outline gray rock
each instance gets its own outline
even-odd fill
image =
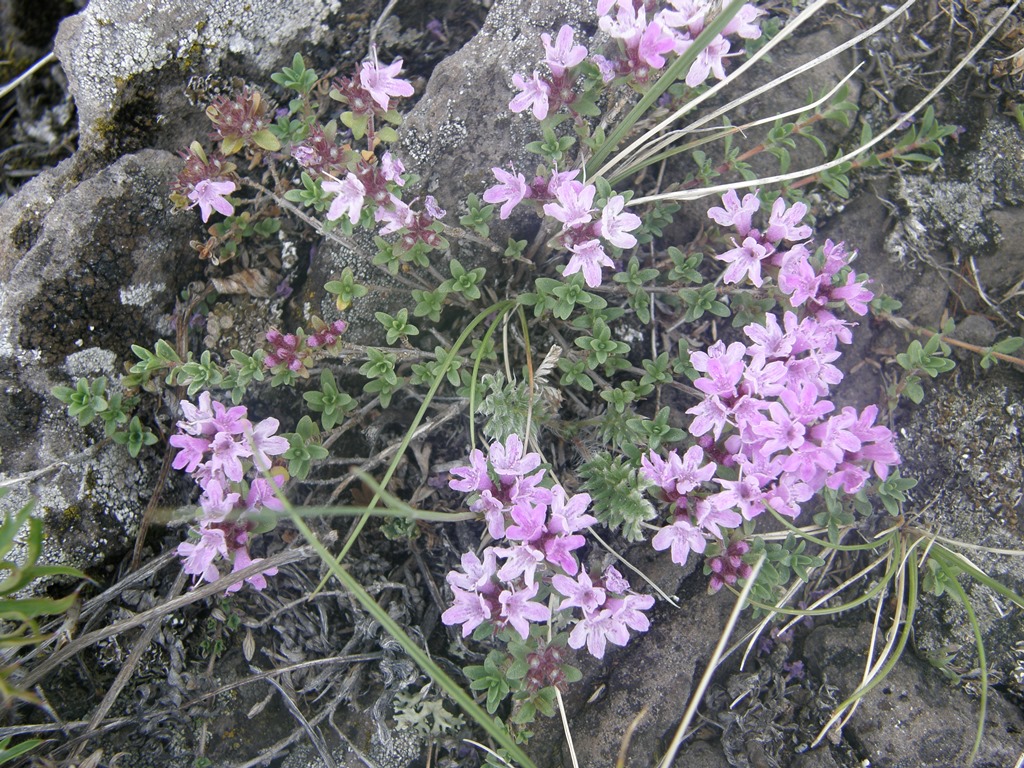
[[[178,72],[172,85],[183,91],[189,72],[219,73],[229,58],[234,69],[266,75],[279,65],[282,59],[303,45],[316,44],[332,31],[327,21],[344,6],[342,0],[238,0],[201,4],[163,0],[142,3],[136,0],[92,0],[84,11],[62,22],[55,44],[55,51],[66,70],[80,115],[80,148],[88,150],[105,149],[109,143],[111,130],[124,128],[113,120],[129,99],[124,97],[141,77],[167,68]],[[155,115],[159,120],[174,115]]]
[[[858,744],[872,766],[879,768],[917,768],[965,765],[974,740],[978,713],[978,701],[945,682],[932,668],[906,653],[884,682],[862,699],[859,707],[843,730],[843,738]],[[861,681],[870,626],[862,625],[856,631],[833,626],[817,628],[805,642],[805,657],[811,672],[824,677],[827,683],[839,686],[844,696],[850,694]],[[1014,765],[1020,753],[1021,735],[1024,731],[1024,715],[996,692],[990,691],[985,736],[974,768],[993,768]]]
[[[103,431],[97,422],[83,430],[67,416],[66,407],[50,393],[54,385],[73,385],[76,378],[106,376],[113,383],[131,356],[131,343],[149,344],[170,332],[165,318],[191,274],[192,255],[185,249],[195,223],[191,216],[171,216],[166,199],[168,184],[178,170],[179,160],[169,153],[149,150],[123,158],[97,175],[76,185],[71,161],[41,175],[0,209],[0,274],[0,374],[7,397],[0,401],[0,448],[6,481],[27,474],[36,482],[16,484],[16,491],[0,502],[5,510],[36,494],[49,526],[50,542],[61,544],[46,555],[51,559],[81,566],[101,561],[128,541],[155,482],[156,451],[146,450],[134,461],[121,446],[96,444]]]

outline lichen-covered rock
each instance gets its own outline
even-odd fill
[[[442,207],[454,208],[470,192],[479,192],[495,183],[490,167],[513,165],[529,177],[539,158],[525,151],[526,144],[539,138],[539,124],[528,111],[514,115],[507,105],[516,92],[512,86],[513,73],[528,75],[536,69],[544,69],[540,34],[556,31],[564,24],[571,24],[577,29],[596,30],[597,19],[593,4],[584,0],[509,0],[494,3],[480,32],[464,47],[434,69],[423,99],[404,121],[401,148],[407,166],[425,178],[427,192],[436,196]]]
[[[124,130],[113,118],[125,105],[126,89],[132,93],[132,99],[147,98],[134,83],[167,67],[175,72],[172,85],[182,92],[191,71],[202,74],[219,73],[228,59],[235,70],[265,77],[298,47],[317,43],[331,32],[331,17],[342,9],[344,0],[262,0],[198,3],[163,0],[144,2],[137,0],[92,0],[85,10],[61,23],[54,50],[65,68],[80,114],[80,147],[89,150],[104,149],[109,142],[111,131]],[[174,119],[174,114],[153,115],[154,119]],[[162,102],[159,93],[147,97]]]
[[[159,455],[147,450],[132,460],[125,449],[114,444],[96,445],[103,431],[97,422],[83,430],[68,417],[65,405],[50,394],[55,385],[73,385],[78,378],[105,376],[113,383],[131,358],[131,343],[149,344],[171,332],[166,319],[177,294],[195,274],[187,244],[195,225],[191,216],[171,216],[166,197],[168,184],[178,170],[179,160],[167,152],[148,150],[125,158],[76,186],[70,162],[41,175],[0,209],[0,375],[7,397],[0,401],[0,446],[4,481],[28,474],[34,481],[15,484],[15,492],[0,502],[5,510],[35,495],[48,524],[51,547],[46,557],[83,566],[97,562],[124,547],[152,490]]]

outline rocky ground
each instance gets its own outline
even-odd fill
[[[48,741],[21,765],[161,766],[479,765],[481,753],[462,742],[456,714],[422,693],[427,681],[403,652],[344,592],[329,588],[306,601],[324,570],[285,529],[265,553],[283,563],[267,592],[186,598],[173,551],[185,530],[156,524],[145,541],[139,571],[130,567],[140,521],[157,491],[164,506],[187,502],[187,484],[165,473],[165,446],[144,449],[137,460],[72,423],[50,389],[84,375],[115,377],[131,357],[130,345],[174,336],[175,300],[190,283],[230,275],[231,269],[205,271],[189,243],[204,236],[197,216],[171,214],[167,186],[181,165],[176,153],[207,129],[202,111],[210,96],[235,81],[261,83],[298,50],[319,70],[350,68],[365,55],[371,34],[387,58],[402,57],[418,91],[401,140],[408,163],[445,208],[484,187],[492,165],[521,161],[528,125],[507,115],[511,73],[533,67],[540,32],[588,18],[589,9],[571,0],[497,0],[492,4],[401,2],[383,18],[379,4],[333,0],[233,3],[202,12],[195,4],[94,0],[85,8],[56,0],[38,5],[11,1],[5,8],[3,81],[47,53],[59,19],[54,61],[0,101],[0,382],[0,479],[12,488],[5,511],[34,495],[48,527],[48,559],[83,567],[96,582],[85,589],[79,616],[46,651],[23,659],[24,683],[38,686],[44,705],[7,708],[0,735],[36,734]],[[990,549],[1024,550],[1024,376],[1011,364],[983,370],[975,348],[1024,331],[1024,143],[1019,119],[1024,15],[1018,10],[968,69],[935,100],[939,119],[965,128],[940,161],[924,169],[882,169],[858,174],[848,201],[815,192],[819,231],[860,249],[858,265],[902,303],[899,316],[928,329],[954,318],[957,370],[928,383],[921,406],[902,401],[892,416],[907,476],[920,480],[909,496],[905,523]],[[948,595],[923,597],[912,647],[846,724],[809,748],[831,712],[859,683],[870,641],[873,609],[802,623],[760,645],[740,667],[741,650],[726,660],[706,694],[697,732],[676,761],[685,766],[965,766],[979,709],[979,668],[964,608]],[[704,579],[639,546],[624,553],[683,606],[658,605],[650,631],[600,663],[581,658],[584,677],[565,697],[580,766],[612,766],[625,740],[627,766],[650,766],[670,738],[732,606],[728,593],[707,596]],[[912,106],[1005,11],[1004,2],[921,2],[888,31],[778,93],[774,110],[797,103],[863,61],[854,90],[859,119],[880,127]],[[444,574],[478,530],[462,524],[400,544],[368,531],[349,557],[352,572],[452,675],[480,653],[461,644],[438,621]],[[225,296],[191,340],[195,349],[221,350],[330,302],[319,286],[346,265],[366,262],[296,226],[285,229],[274,251],[293,296]],[[1024,613],[988,589],[963,581],[984,629],[992,682],[978,766],[1013,766],[1024,752]],[[894,324],[874,318],[859,329],[841,404],[881,402],[910,336]],[[881,5],[852,1],[832,5],[761,74],[768,80],[881,19]],[[397,490],[423,501],[437,492],[441,467],[460,458],[464,424],[438,416],[398,475]],[[369,464],[400,436],[410,414],[400,409],[371,416],[332,450]],[[560,724],[541,722],[527,750],[542,766],[572,764]],[[971,550],[972,562],[1020,594],[1024,592],[1021,557]],[[316,504],[351,479],[339,461],[302,490]],[[149,419],[166,431],[174,424],[169,396],[147,404]],[[667,236],[686,243],[703,217],[697,205]],[[314,530],[327,542],[345,536],[346,524],[318,519]],[[854,559],[832,563],[827,583],[837,583],[861,566]],[[400,727],[395,713],[435,726],[433,737]],[[266,415],[288,407],[277,390],[253,407]],[[850,145],[856,130],[824,137],[834,147]],[[801,146],[793,164],[813,165],[819,157]],[[340,498],[358,501],[365,492],[355,482]],[[800,3],[778,3],[773,10],[786,16]]]

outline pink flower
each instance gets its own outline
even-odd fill
[[[733,240],[734,248],[716,257],[730,265],[723,275],[724,282],[728,284],[738,283],[745,278],[749,278],[751,283],[759,288],[763,283],[761,272],[761,262],[770,255],[766,247],[757,240],[751,237],[746,237],[740,246]]]
[[[491,171],[500,183],[485,190],[483,194],[484,201],[492,204],[503,203],[499,212],[500,219],[507,219],[516,205],[524,199],[531,196],[530,188],[527,184],[525,178],[522,174],[513,174],[495,166]]]
[[[562,485],[556,485],[552,488],[551,495],[550,519],[548,527],[551,532],[557,534],[572,534],[591,526],[598,522],[594,516],[586,513],[591,501],[590,495],[586,493],[579,493],[567,499]]]
[[[402,59],[397,59],[389,65],[383,68],[375,61],[364,61],[360,69],[359,78],[361,85],[368,91],[375,102],[385,111],[389,109],[389,100],[391,96],[404,97],[412,96],[414,92],[412,85],[407,81],[395,77],[401,71]]]
[[[543,33],[541,37],[546,53],[546,60],[553,74],[557,77],[564,75],[565,71],[577,65],[583,61],[588,52],[586,47],[581,45],[573,45],[574,29],[568,25],[563,25],[559,31],[554,46],[551,42],[551,36],[547,33]]]
[[[183,434],[174,434],[169,439],[169,444],[180,449],[175,457],[172,465],[174,469],[183,470],[192,474],[205,458],[205,452],[209,449],[210,441],[206,439]]]
[[[194,204],[189,208],[199,205],[203,222],[207,222],[212,211],[215,210],[225,216],[233,215],[234,209],[231,203],[225,199],[226,195],[230,194],[236,190],[236,185],[231,181],[213,181],[204,179],[196,183],[192,191],[188,193],[187,198]]]
[[[252,453],[253,461],[257,469],[264,472],[271,468],[272,464],[271,456],[281,455],[289,449],[290,445],[286,438],[275,435],[280,423],[276,418],[270,417],[253,426],[249,426],[243,434]]]
[[[490,448],[489,456],[492,467],[503,483],[511,483],[515,477],[525,475],[536,469],[541,464],[541,458],[539,454],[524,451],[524,446],[518,435],[514,434],[509,435],[504,444],[496,441]]]
[[[585,614],[591,614],[603,606],[606,600],[605,590],[593,584],[590,575],[582,569],[576,579],[561,575],[555,575],[552,579],[552,586],[566,598],[559,606],[559,611],[574,607],[580,607]]]
[[[868,303],[874,298],[874,294],[865,287],[863,283],[856,280],[857,276],[852,270],[848,273],[845,285],[833,287],[830,291],[830,299],[844,301],[851,311],[863,317],[868,311]]]
[[[395,183],[399,187],[404,186],[405,182],[402,176],[406,169],[400,159],[396,158],[389,152],[385,152],[381,158],[381,173],[385,180]]]
[[[392,195],[390,201],[390,207],[379,207],[374,213],[374,220],[379,223],[383,222],[384,226],[378,231],[382,235],[393,234],[403,228],[407,229],[415,224],[416,216],[408,205]]]
[[[492,618],[492,611],[488,600],[482,595],[476,592],[466,591],[457,587],[452,588],[454,603],[442,615],[442,623],[448,626],[462,624],[462,636],[467,637],[482,623]]]
[[[463,553],[461,560],[462,574],[455,571],[450,572],[446,577],[449,585],[468,591],[484,591],[496,575],[496,550],[492,547],[488,547],[484,552],[484,558],[482,562],[474,552]]]
[[[729,226],[735,228],[741,237],[745,237],[752,228],[752,216],[760,208],[760,200],[757,194],[751,193],[745,194],[741,203],[735,190],[730,190],[722,196],[723,207],[713,207],[708,210],[708,216],[721,226]]]
[[[730,51],[730,42],[719,35],[699,54],[690,69],[685,79],[686,84],[692,88],[699,87],[708,77],[712,72],[718,80],[724,80],[726,76],[724,69],[724,59]]]
[[[497,599],[501,607],[501,617],[517,631],[524,641],[529,637],[529,621],[543,622],[550,619],[550,608],[530,600],[538,594],[539,585],[533,585],[517,591],[503,590]]]
[[[740,527],[743,521],[741,516],[730,509],[721,509],[707,499],[702,499],[697,501],[694,507],[694,512],[697,524],[700,528],[713,536],[720,539],[724,538],[721,528],[732,529]]]
[[[801,223],[807,212],[807,205],[799,201],[787,209],[785,201],[781,196],[773,203],[768,226],[764,233],[765,239],[772,243],[778,243],[785,240],[792,241],[797,241],[809,238],[812,233],[810,226]]]
[[[633,248],[637,243],[637,238],[628,232],[639,228],[642,223],[640,218],[634,214],[623,212],[625,201],[623,195],[613,195],[602,210],[601,220],[598,226],[598,233],[613,245],[620,248]]]
[[[675,47],[675,38],[654,19],[644,31],[637,45],[636,58],[640,61],[653,69],[658,70],[665,66],[666,61],[662,54],[672,51]]]
[[[262,558],[252,560],[247,548],[242,547],[235,550],[232,570],[232,574],[243,569],[254,563],[262,562]],[[266,588],[267,584],[265,576],[270,576],[275,575],[279,570],[275,567],[268,567],[268,568],[251,576],[245,578],[244,581],[250,583],[256,590],[261,591]],[[226,589],[226,593],[233,593],[239,591],[242,586],[242,582],[237,582]]]
[[[449,488],[466,493],[487,490],[493,490],[494,486],[488,474],[487,461],[482,451],[474,448],[469,455],[469,465],[454,467],[449,471],[453,478],[449,482]]]
[[[513,75],[513,84],[521,92],[510,101],[509,106],[512,112],[519,113],[531,107],[534,117],[538,120],[542,120],[547,117],[549,106],[550,85],[541,79],[539,73],[535,71],[531,79],[527,80],[517,73]]]
[[[206,582],[215,582],[220,576],[219,572],[213,562],[218,554],[226,558],[229,552],[223,530],[216,528],[203,528],[200,532],[200,539],[197,543],[183,542],[177,547],[177,554],[184,558],[183,569],[186,574],[197,576]]]
[[[227,486],[217,479],[211,478],[207,483],[204,489],[204,493],[199,500],[202,508],[204,521],[211,522],[217,522],[222,520],[234,511],[240,500],[240,493],[226,493]]]
[[[593,201],[597,190],[593,184],[584,184],[572,180],[568,180],[558,186],[555,192],[557,202],[545,204],[543,208],[545,214],[554,218],[563,223],[563,229],[568,229],[575,226],[589,223],[592,219]]]
[[[284,509],[283,504],[276,494],[275,489],[266,479],[259,477],[252,481],[249,492],[246,497],[246,509],[250,511],[258,511],[262,509],[267,509],[280,512]],[[284,476],[273,476],[273,482],[279,489],[284,483]]]
[[[702,532],[685,519],[680,516],[672,525],[661,528],[652,540],[652,545],[655,550],[661,551],[671,548],[671,558],[673,562],[681,566],[685,564],[690,552],[703,553],[706,547],[706,540]]]
[[[596,287],[602,284],[602,267],[614,267],[614,263],[606,253],[599,240],[591,239],[571,246],[572,255],[563,271],[563,276],[568,276],[582,271],[586,284],[590,287]]]
[[[342,181],[331,181],[323,182],[322,186],[325,192],[336,194],[327,213],[327,220],[334,221],[347,214],[350,222],[354,225],[359,219],[366,192],[365,185],[350,171]]]
[[[235,440],[233,436],[222,431],[216,435],[211,445],[212,455],[208,465],[213,473],[221,473],[229,479],[235,482],[240,482],[243,474],[241,459],[251,456],[252,452],[243,442]]]

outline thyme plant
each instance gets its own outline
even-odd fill
[[[842,356],[862,318],[898,308],[855,265],[856,247],[816,237],[811,204],[799,185],[755,180],[733,127],[723,115],[713,142],[655,130],[647,154],[614,155],[629,132],[650,124],[654,109],[682,115],[764,37],[764,11],[742,2],[598,0],[597,23],[607,42],[598,50],[569,24],[541,36],[545,59],[533,72],[513,74],[510,111],[536,123],[535,167],[493,167],[493,184],[468,196],[458,211],[442,211],[396,151],[401,100],[414,94],[398,60],[384,64],[372,53],[352,74],[327,80],[297,54],[264,91],[251,86],[218,98],[206,109],[216,144],[191,143],[170,196],[179,210],[197,208],[209,234],[196,251],[212,265],[226,265],[255,240],[300,223],[349,244],[358,231],[373,236],[372,263],[404,292],[404,307],[375,313],[381,344],[347,344],[349,308],[374,296],[347,268],[321,287],[336,300],[337,317],[306,316],[302,327],[266,329],[264,337],[223,357],[162,342],[144,350],[111,397],[101,379],[56,391],[84,426],[96,418],[134,454],[157,438],[130,410],[145,391],[181,388],[174,467],[191,473],[202,490],[190,538],[178,548],[187,574],[212,582],[251,565],[250,545],[287,513],[312,537],[288,501],[329,455],[328,440],[370,411],[419,402],[417,414],[340,555],[319,547],[332,570],[376,617],[373,602],[339,564],[380,502],[390,536],[416,535],[418,527],[396,521],[438,519],[404,506],[384,491],[414,431],[440,396],[463,404],[470,436],[445,478],[446,502],[474,513],[481,539],[448,574],[442,622],[481,647],[484,661],[463,670],[486,713],[422,653],[413,655],[501,746],[500,755],[529,764],[519,745],[537,714],[555,714],[561,690],[581,675],[571,662],[582,649],[597,658],[648,629],[655,598],[641,581],[593,557],[594,528],[665,551],[680,566],[701,555],[709,592],[742,587],[762,562],[748,593],[755,610],[778,615],[792,591],[852,536],[899,518],[911,480],[902,477],[887,411],[836,404]],[[866,549],[880,552],[886,580],[908,595],[904,628],[871,680],[878,680],[905,645],[918,589],[957,591],[956,572],[987,580],[951,550],[899,525]],[[932,162],[953,130],[928,115],[890,149],[831,166],[807,179],[843,196],[854,168],[885,162]],[[821,120],[847,126],[852,108],[841,89],[776,122],[752,153],[773,157],[785,173],[797,138],[812,139]],[[923,379],[953,367],[940,335],[896,357],[906,374],[889,394],[920,402]],[[728,181],[706,209],[705,235],[693,243],[673,242],[674,197]],[[303,413],[249,421],[247,407],[266,387],[294,389]],[[662,191],[651,189],[642,170],[671,160],[687,172]],[[490,237],[493,219],[517,221],[515,236],[502,243]],[[188,295],[178,311],[201,313],[216,297]],[[557,443],[577,445],[582,461],[560,462],[551,448]],[[622,101],[637,106],[606,126],[606,109]],[[493,258],[515,267],[507,285],[496,280]],[[766,516],[784,526],[783,537],[758,530]],[[256,589],[266,588],[270,570],[246,579]],[[666,405],[670,395],[690,398],[681,412]],[[985,360],[1021,346],[1006,339]],[[416,647],[392,621],[385,626],[411,648]],[[833,612],[811,606],[799,616]]]

